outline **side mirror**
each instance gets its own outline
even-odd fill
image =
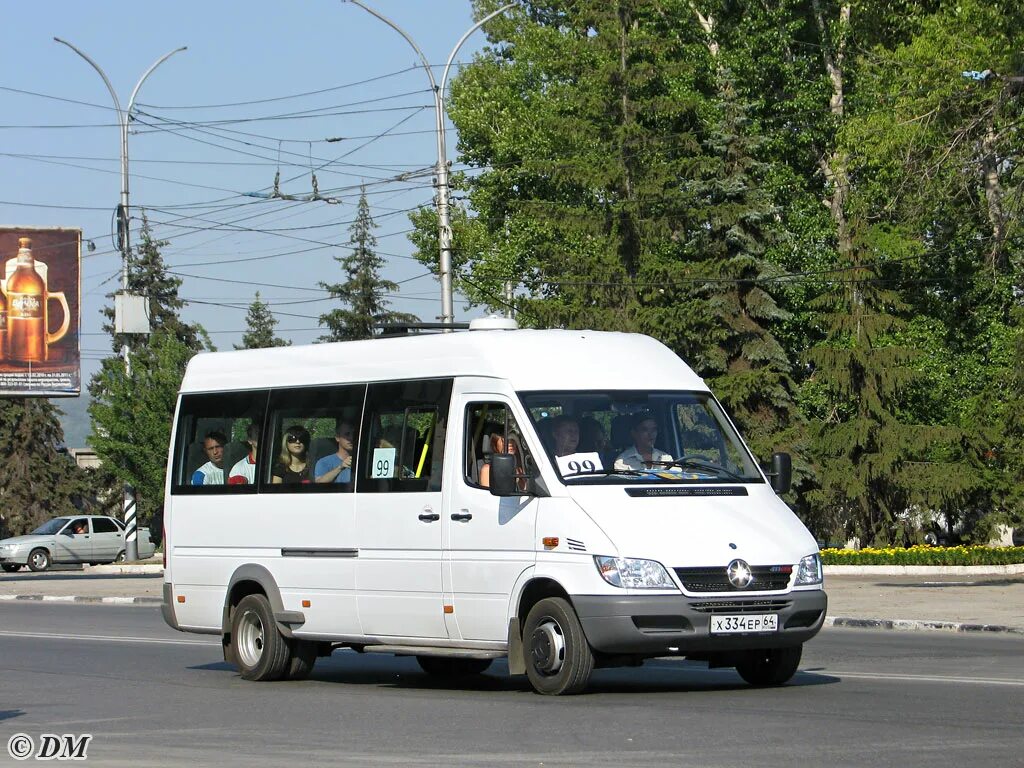
[[[492,495],[502,497],[520,495],[516,482],[516,474],[517,468],[516,457],[510,454],[492,454],[490,463],[491,467],[489,488]]]
[[[781,495],[788,492],[791,488],[792,484],[792,462],[790,454],[781,452],[777,452],[772,455],[772,470],[769,474],[771,485],[777,494]]]

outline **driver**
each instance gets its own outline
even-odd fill
[[[674,460],[671,455],[655,446],[658,431],[656,420],[649,412],[642,412],[635,415],[630,433],[634,444],[622,452],[616,459],[614,463],[614,470],[641,470],[649,468],[657,462],[670,462]]]

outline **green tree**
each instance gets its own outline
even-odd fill
[[[54,516],[80,512],[96,503],[96,490],[89,473],[79,468],[71,457],[61,449],[64,435],[59,420],[60,410],[44,398],[5,398],[0,401],[0,536],[20,535],[29,532]]]
[[[212,349],[208,336],[201,326],[188,324],[181,319],[180,312],[185,303],[179,296],[180,279],[169,275],[161,253],[167,242],[154,239],[147,219],[143,217],[140,242],[130,263],[129,289],[148,298],[152,333],[124,335],[113,334],[113,308],[103,310],[108,322],[104,328],[113,335],[114,350],[120,351],[122,342],[127,341],[130,354],[130,376],[122,359],[116,356],[105,359],[89,384],[92,431],[90,442],[101,460],[104,472],[135,489],[139,524],[149,526],[155,539],[160,536],[159,515],[163,501],[163,478],[175,399],[188,358],[202,349]]]
[[[290,342],[277,337],[275,333],[275,328],[278,322],[270,310],[268,305],[260,300],[260,294],[257,290],[254,300],[249,306],[246,320],[247,324],[247,329],[243,336],[241,346],[235,345],[235,349],[252,349],[288,346]]]
[[[346,279],[343,283],[329,284],[321,281],[320,286],[329,291],[332,297],[340,300],[344,306],[332,310],[320,316],[319,324],[328,328],[328,334],[321,337],[320,341],[341,341],[367,339],[378,334],[380,325],[417,322],[418,318],[411,314],[390,311],[387,294],[397,292],[398,285],[379,276],[385,261],[375,253],[376,239],[373,234],[376,225],[372,219],[364,188],[359,201],[356,217],[349,229],[351,253],[343,257],[334,257],[342,266]]]
[[[167,246],[167,241],[155,240],[147,216],[143,213],[140,234],[140,242],[135,246],[128,264],[128,292],[147,297],[150,325],[151,329],[163,329],[172,333],[185,344],[197,351],[204,347],[210,347],[209,339],[199,326],[187,324],[181,320],[180,313],[186,303],[178,296],[182,280],[169,274],[162,255],[162,249]],[[103,330],[112,335],[112,345],[115,353],[119,353],[123,345],[127,344],[130,352],[147,343],[146,336],[142,334],[115,334],[113,302],[102,310],[105,320]]]
[[[131,360],[131,377],[126,376],[123,363],[117,358],[107,358],[90,383],[91,402],[89,410],[94,426],[90,442],[103,462],[103,466],[121,482],[135,488],[140,525],[148,525],[155,540],[160,534],[160,512],[162,508],[167,454],[176,399],[185,368],[195,351],[169,330],[157,329],[149,338],[146,346],[138,348]]]

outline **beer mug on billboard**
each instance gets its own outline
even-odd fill
[[[44,362],[48,356],[48,347],[66,336],[70,323],[70,312],[64,292],[48,292],[47,287],[47,271],[45,263],[34,261],[31,249],[31,239],[23,236],[19,241],[18,259],[7,261],[5,288],[7,311],[5,360],[15,363]],[[50,301],[56,301],[61,305],[63,320],[57,333],[50,333],[48,307]]]

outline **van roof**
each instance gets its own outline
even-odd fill
[[[181,385],[181,392],[203,392],[355,382],[469,376],[493,377],[507,380],[516,391],[546,390],[629,389],[662,390],[708,390],[704,382],[674,353],[655,339],[637,334],[580,330],[498,330],[477,331],[198,354],[190,361]]]

